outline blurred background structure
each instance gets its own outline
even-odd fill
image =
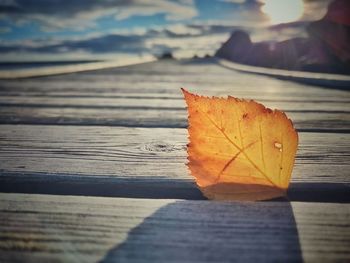
[[[103,1],[77,0],[73,1],[59,0],[50,1],[40,0],[1,0],[0,5],[0,61],[3,68],[25,66],[6,62],[59,62],[66,61],[75,62],[109,60],[126,60],[131,57],[146,56],[185,58],[211,56],[215,54],[238,62],[261,66],[300,70],[348,73],[349,59],[349,0],[335,0],[326,12],[331,0],[167,0],[159,1],[129,0]],[[224,42],[224,46],[217,52]]]

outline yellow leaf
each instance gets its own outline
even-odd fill
[[[283,112],[269,109],[254,101],[241,100],[233,97],[223,98],[198,96],[182,89],[188,108],[189,115],[188,120],[189,143],[187,148],[188,156],[188,166],[200,189],[208,199],[241,200],[261,200],[284,196],[289,185],[298,143],[298,135],[291,122]]]

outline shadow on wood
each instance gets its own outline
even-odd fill
[[[127,178],[83,176],[79,176],[59,174],[49,176],[45,173],[41,173],[23,174],[19,175],[10,173],[5,173],[0,176],[0,192],[7,193],[21,193],[61,195],[90,196],[119,197],[126,198],[170,199],[205,200],[205,198],[192,180],[174,179],[160,179],[156,177],[134,178]],[[346,183],[317,183],[295,182],[290,185],[287,194],[288,201],[315,202],[338,203],[350,203],[350,185]]]
[[[147,218],[138,226],[130,231],[126,240],[120,245],[113,248],[107,253],[102,262],[240,262],[302,262],[302,257],[297,229],[292,208],[289,202],[248,203],[216,202],[196,202],[176,201],[161,208]]]
[[[277,198],[282,199],[286,198],[287,190],[283,189],[273,186],[258,184],[249,183],[251,184],[245,184],[229,182],[220,182],[204,187],[200,187],[202,192],[208,199],[215,200],[224,200],[247,201],[259,201],[276,199]]]

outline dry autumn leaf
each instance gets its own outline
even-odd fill
[[[291,122],[283,112],[276,110],[271,110],[254,101],[241,100],[233,97],[223,98],[210,98],[196,95],[182,89],[188,108],[189,131],[188,158],[188,166],[192,175],[196,178],[196,182],[203,194],[210,199],[241,200],[260,200],[269,199],[285,195],[289,184],[298,143],[298,135]]]

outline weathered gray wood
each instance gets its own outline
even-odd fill
[[[244,72],[254,73],[263,75],[272,76],[281,79],[285,79],[289,80],[300,81],[304,83],[308,83],[314,85],[322,85],[328,87],[336,87],[340,88],[349,89],[350,83],[350,76],[337,74],[319,73],[300,71],[292,71],[280,69],[275,69],[245,65],[233,62],[228,60],[222,59],[216,59],[219,64],[227,68]]]
[[[41,83],[35,82],[31,83],[29,88],[27,82],[19,83],[15,83],[13,87],[6,83],[1,82],[0,91],[0,97],[7,96],[49,97],[68,98],[92,98],[96,99],[103,98],[151,99],[183,100],[183,96],[179,91],[182,85],[174,84],[170,82],[165,84],[145,81],[146,82],[133,84],[127,83],[105,83],[113,86],[106,88],[95,83],[85,82],[70,83],[69,87],[63,88],[66,84],[57,83],[53,80]],[[205,88],[201,85],[190,86],[186,86],[190,91],[205,95],[221,96],[224,97],[228,95],[234,96],[239,98],[252,99],[265,103],[272,102],[284,102],[323,103],[327,107],[327,103],[346,103],[350,102],[349,96],[348,92],[341,92],[337,91],[332,95],[327,90],[323,96],[323,89],[317,88],[311,88],[311,93],[307,92],[307,96],[289,92],[287,87],[285,92],[278,90],[274,92],[270,91],[253,90],[248,88],[243,88],[238,90],[237,86],[222,87],[222,83],[218,88],[212,88],[205,83]],[[310,87],[299,87],[297,90],[302,90]],[[43,84],[47,85],[46,89],[42,88]],[[148,85],[153,87],[148,89]]]
[[[164,127],[183,128],[187,127],[187,112],[183,109],[174,109],[170,108],[164,109],[151,107],[149,108],[126,108],[118,107],[114,109],[108,108],[95,108],[91,107],[87,108],[72,107],[33,107],[0,107],[0,124],[40,124],[51,125],[55,124],[74,125],[89,125],[112,126],[143,127]],[[301,131],[343,132],[350,132],[350,114],[345,112],[289,112],[288,117],[292,119],[296,128]]]
[[[79,72],[84,72],[94,70],[104,69],[109,68],[121,67],[143,63],[147,63],[155,61],[157,59],[151,56],[149,57],[135,57],[131,59],[112,61],[94,62],[84,63],[69,65],[61,65],[48,67],[30,68],[18,70],[0,70],[0,79],[17,79],[35,77],[49,76]]]
[[[0,259],[3,263],[7,261],[44,262],[95,262],[99,260],[106,262],[278,262],[345,262],[350,260],[349,248],[350,244],[350,204],[336,204],[288,202],[265,202],[249,203],[170,200],[125,199],[42,195],[0,194]]]
[[[116,96],[157,97],[180,97],[179,88],[184,87],[204,95],[208,95],[225,96],[229,95],[243,98],[261,100],[272,100],[281,101],[285,100],[300,101],[329,101],[333,102],[340,101],[349,101],[349,94],[345,91],[331,91],[324,89],[300,85],[300,84],[284,82],[279,80],[279,83],[273,83],[265,82],[259,84],[264,85],[257,87],[252,83],[248,85],[245,83],[236,83],[238,80],[247,78],[256,81],[265,81],[254,75],[244,76],[239,75],[236,80],[232,79],[232,83],[223,83],[219,80],[212,83],[187,82],[179,77],[177,82],[164,80],[163,82],[152,81],[152,75],[142,77],[144,81],[134,82],[133,76],[129,76],[129,82],[117,80],[115,82],[104,79],[100,81],[84,80],[77,79],[76,81],[61,80],[57,80],[51,77],[46,80],[30,80],[19,82],[13,81],[9,83],[1,81],[0,95],[11,95],[18,96],[26,94],[33,96],[90,96],[103,97]],[[282,83],[287,86],[281,86]]]
[[[147,96],[143,97],[128,97],[122,96],[118,97],[114,96],[108,97],[101,97],[96,94],[96,97],[78,97],[44,96],[46,95],[38,96],[4,96],[6,95],[0,97],[0,107],[8,107],[45,108],[59,108],[63,107],[72,108],[98,108],[96,109],[102,108],[114,110],[127,108],[132,109],[150,109],[169,110],[169,109],[185,111],[185,103],[182,96],[170,97],[166,99],[160,96],[151,97]],[[346,113],[350,113],[349,105],[350,101],[341,102],[323,101],[311,101],[285,100],[263,100],[259,102],[262,103],[267,107],[273,109],[277,109],[289,112],[312,112],[316,113],[321,112],[338,113],[336,112]]]
[[[96,176],[145,177],[183,179],[188,178],[187,168],[185,167],[186,159],[187,130],[186,129],[110,127],[38,126],[22,125],[18,126],[8,125],[0,125],[0,167],[3,172],[32,172],[72,174],[82,174]],[[350,176],[348,168],[350,164],[350,134],[314,133],[299,133],[300,141],[296,159],[296,164],[293,175],[293,181],[350,183]]]
[[[252,74],[248,74],[226,69],[218,65],[214,62],[202,63],[187,63],[175,61],[158,61],[158,62],[121,68],[110,69],[48,77],[21,80],[1,81],[1,91],[20,91],[33,92],[35,91],[48,94],[61,91],[66,92],[74,91],[85,92],[104,92],[108,91],[113,92],[118,90],[129,93],[134,93],[139,90],[143,94],[152,93],[156,93],[160,94],[167,93],[173,94],[178,93],[176,89],[186,84],[190,84],[189,88],[206,91],[211,95],[217,94],[238,96],[241,95],[246,96],[274,94],[282,95],[285,99],[290,97],[309,99],[317,99],[321,98],[330,99],[334,98],[341,99],[340,94],[346,95],[346,91],[320,89],[318,86],[305,85]],[[304,97],[312,94],[314,97]],[[349,100],[349,94],[346,98],[341,98]]]
[[[178,127],[187,127],[185,106],[179,88],[184,87],[201,94],[223,96],[229,95],[255,99],[270,107],[285,110],[300,131],[300,144],[289,194],[290,200],[349,203],[350,167],[350,120],[349,111],[350,93],[346,91],[332,90],[228,70],[213,63],[194,63],[164,61],[130,67],[22,80],[0,81],[0,124],[43,124],[47,125],[0,125],[0,191],[7,192],[47,193],[52,195],[0,194],[0,261],[39,262],[94,262],[101,260],[108,262],[269,262],[301,262],[333,262],[350,261],[350,204],[285,202],[236,203],[200,201],[160,200],[58,196],[52,194],[90,195],[163,198],[202,199],[185,167],[187,135],[186,130]],[[85,125],[108,125],[120,127],[94,127]],[[67,126],[71,124],[83,126]]]
[[[350,100],[350,93],[345,91],[324,89],[252,74],[245,74],[223,68],[209,60],[205,63],[165,62],[164,61],[122,68],[103,70],[91,72],[24,80],[0,81],[0,122],[11,124],[44,124],[105,125],[147,127],[186,127],[186,112],[179,87],[188,87],[191,91],[206,95],[224,96],[229,95],[254,99],[260,101],[269,107],[281,109],[287,111],[298,129],[303,130],[341,131],[346,132],[350,131],[350,123],[349,110],[347,106]]]

